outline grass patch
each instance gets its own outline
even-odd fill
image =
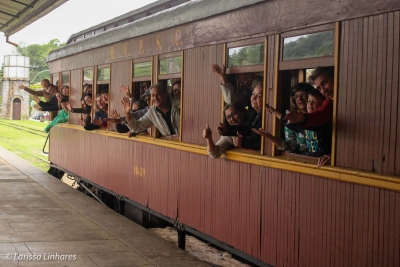
[[[49,164],[33,156],[28,153],[31,153],[47,161],[49,156],[42,153],[42,148],[46,139],[46,135],[43,131],[43,136],[35,135],[31,133],[20,130],[3,125],[0,125],[0,130],[1,134],[0,139],[0,145],[11,152],[26,160],[35,166],[42,170],[46,172],[49,168]],[[47,123],[43,123],[34,121],[30,121],[26,120],[22,121],[0,119],[0,122],[8,123],[24,127],[28,127],[32,129],[36,129],[42,131],[46,127]],[[48,151],[48,146],[45,150]]]

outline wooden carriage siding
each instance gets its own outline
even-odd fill
[[[81,101],[80,101],[82,94],[82,87],[83,81],[82,76],[82,70],[80,69],[75,69],[70,71],[70,92],[69,101],[71,105],[71,107],[76,108],[81,107]],[[77,124],[79,119],[81,118],[81,114],[77,113],[71,113],[70,111],[69,116],[69,123],[72,124]]]
[[[158,55],[183,50],[182,121],[182,143],[141,137],[129,139],[121,135],[103,131],[87,132],[76,126],[56,126],[51,132],[50,159],[53,163],[110,190],[234,247],[257,259],[275,266],[400,266],[400,216],[397,211],[400,206],[400,146],[400,108],[399,77],[400,1],[340,1],[308,1],[301,5],[294,5],[289,1],[265,1],[241,9],[141,36],[62,57],[63,49],[56,50],[49,63],[52,74],[71,70],[71,86],[81,85],[83,68],[105,64],[110,65],[110,109],[121,110],[119,85],[132,83],[132,65],[137,58],[150,57],[153,64],[152,83],[157,81]],[[333,23],[339,22],[339,52],[337,106],[336,166],[317,169],[314,164],[286,161],[281,157],[271,157],[272,146],[270,142],[264,142],[264,156],[236,151],[228,152],[226,159],[212,160],[208,157],[201,134],[206,123],[215,124],[220,120],[222,97],[219,90],[219,79],[210,69],[211,62],[223,63],[226,43],[244,39],[266,37],[265,86],[266,101],[271,104],[277,94],[280,32]],[[263,121],[267,129],[273,128],[273,120],[266,115]],[[323,5],[324,11],[316,12]],[[163,162],[156,168],[155,162]]]
[[[72,126],[54,127],[51,133],[51,162],[112,191],[217,239],[273,266],[400,266],[400,214],[397,212],[400,206],[400,192],[324,178],[244,163],[233,164],[227,160],[212,160],[206,155],[196,154],[122,138],[110,136],[106,134],[94,134]],[[163,162],[162,168],[156,162]]]
[[[339,71],[337,129],[336,166],[392,175],[400,175],[400,168],[396,161],[400,152],[400,133],[398,129],[399,113],[397,106],[400,101],[398,92],[399,84],[398,76],[399,70],[398,50],[399,44],[399,11],[398,11],[341,22],[340,62]],[[183,63],[185,73],[183,88],[183,108],[187,113],[183,112],[182,135],[183,141],[194,144],[204,144],[204,140],[199,134],[206,123],[212,123],[219,120],[220,105],[216,103],[219,80],[211,71],[209,65],[211,61],[220,63],[223,57],[210,54],[212,50],[220,56],[223,52],[223,45],[212,45],[184,50],[185,61]],[[129,59],[122,62],[115,62],[111,64],[111,102],[110,109],[116,109],[122,111],[119,100],[121,96],[118,89],[121,84],[130,84],[132,63]],[[50,63],[50,69],[63,65],[65,69],[86,65],[85,60],[100,62],[106,59],[104,55],[110,52],[109,48],[99,48]],[[266,65],[268,72],[266,73],[267,81],[265,88],[268,101],[271,105],[274,94],[274,73],[276,61],[275,46],[276,39],[275,35],[267,38],[268,55]],[[265,127],[271,129],[272,123],[270,116],[265,116]],[[270,142],[265,142],[265,154],[270,156],[271,146]],[[153,57],[153,72],[156,72],[156,61]],[[172,29],[168,34],[174,36],[177,29]],[[198,75],[199,71],[205,71],[205,76]],[[203,114],[197,114],[196,110],[203,110]],[[203,109],[203,103],[207,103],[207,109]],[[76,84],[76,80],[72,77],[71,82]],[[351,38],[357,33],[359,38]],[[124,49],[114,51],[124,53]],[[379,38],[373,38],[375,33]],[[71,88],[72,91],[80,89]],[[163,32],[158,35],[163,36]],[[208,113],[207,117],[203,115]]]
[[[341,22],[341,37],[338,98],[337,153],[337,165],[340,166],[386,174],[400,175],[400,109],[399,78],[400,70],[399,66],[400,12],[397,11]]]

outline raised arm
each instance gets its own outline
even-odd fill
[[[209,153],[215,151],[216,147],[212,137],[212,133],[211,128],[210,130],[208,123],[203,131],[203,139],[204,137],[207,141],[207,150]]]
[[[326,98],[321,107],[317,109],[317,111],[312,113],[304,114],[300,112],[296,111],[291,112],[287,114],[286,115],[284,119],[289,120],[293,123],[299,123],[300,126],[307,129],[307,128],[322,125],[326,123],[331,121],[333,117],[333,102],[330,98]]]
[[[20,86],[19,84],[19,89],[22,89],[32,95],[43,96],[44,96],[43,90],[39,91],[34,91],[36,90],[30,89],[31,88],[25,86],[21,84]]]
[[[127,123],[128,123],[132,120],[131,107],[131,102],[127,96],[125,96],[121,101],[121,103],[123,107],[124,113],[125,111],[126,119]]]
[[[123,85],[121,85],[120,89],[119,89],[121,93],[123,93],[126,97],[131,98],[133,98],[133,96],[130,92],[130,90],[129,86],[127,87]]]
[[[252,131],[260,135],[265,137],[275,144],[276,146],[281,147],[283,143],[283,140],[273,135],[267,131],[260,128],[258,129],[253,128]]]

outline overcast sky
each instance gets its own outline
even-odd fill
[[[47,15],[36,21],[22,30],[9,37],[10,41],[18,44],[22,42],[27,45],[34,44],[45,44],[53,39],[57,39],[61,42],[66,42],[71,35],[85,29],[134,10],[156,1],[156,0],[70,0],[65,3]],[[15,47],[7,43],[4,35],[0,32],[0,67],[3,63],[4,59],[4,55],[12,55]]]

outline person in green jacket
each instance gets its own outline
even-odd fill
[[[47,134],[49,132],[51,128],[57,124],[61,123],[65,123],[68,122],[69,117],[68,116],[68,111],[66,105],[67,107],[68,100],[69,102],[68,96],[65,96],[61,99],[60,104],[62,109],[60,110],[58,114],[53,120],[44,130]]]

